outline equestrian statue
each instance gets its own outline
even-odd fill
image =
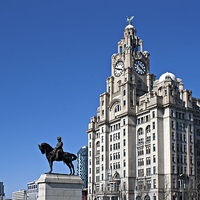
[[[58,142],[56,147],[54,148],[52,148],[49,144],[45,143],[38,145],[40,150],[42,154],[46,154],[46,157],[49,163],[50,169],[51,170],[47,173],[51,173],[53,169],[53,162],[56,161],[62,161],[69,167],[70,171],[70,175],[74,175],[75,172],[73,163],[71,162],[77,159],[77,156],[71,153],[65,152],[64,152],[62,147],[63,145],[62,141],[60,136],[57,137]]]

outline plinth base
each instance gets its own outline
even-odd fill
[[[37,179],[38,187],[38,200],[81,200],[82,198],[82,186],[83,182],[80,177],[75,175],[57,174],[51,173],[53,174],[42,174],[38,180]]]

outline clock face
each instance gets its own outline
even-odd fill
[[[144,63],[140,60],[136,60],[134,63],[134,67],[136,71],[139,75],[144,75],[146,72],[146,67]]]
[[[121,61],[119,61],[116,65],[114,71],[115,76],[118,77],[121,75],[124,67],[124,63]]]

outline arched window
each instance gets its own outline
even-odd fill
[[[96,154],[100,154],[100,142],[98,140],[96,143]]]
[[[97,140],[96,147],[100,147],[100,142],[98,141]]]
[[[140,128],[138,130],[138,135],[142,135],[143,134],[143,130],[144,129]]]
[[[146,200],[150,200],[150,196],[148,195],[146,195],[144,199]]]
[[[149,124],[146,128],[146,133],[149,133],[150,131],[150,126]]]
[[[141,200],[141,198],[142,197],[138,196],[137,195],[136,200]]]

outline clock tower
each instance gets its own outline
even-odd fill
[[[126,87],[130,92],[129,98],[127,102],[130,108],[134,108],[137,103],[137,97],[138,97],[148,92],[152,89],[152,84],[155,79],[155,76],[149,72],[149,59],[150,55],[147,51],[143,51],[143,43],[140,38],[136,36],[136,30],[133,25],[130,24],[125,27],[124,33],[124,37],[118,42],[118,50],[117,54],[113,54],[111,58],[112,61],[111,66],[112,76],[107,79],[107,92],[111,93],[111,99],[112,97],[112,93],[115,93],[120,90],[123,86],[127,85]]]

